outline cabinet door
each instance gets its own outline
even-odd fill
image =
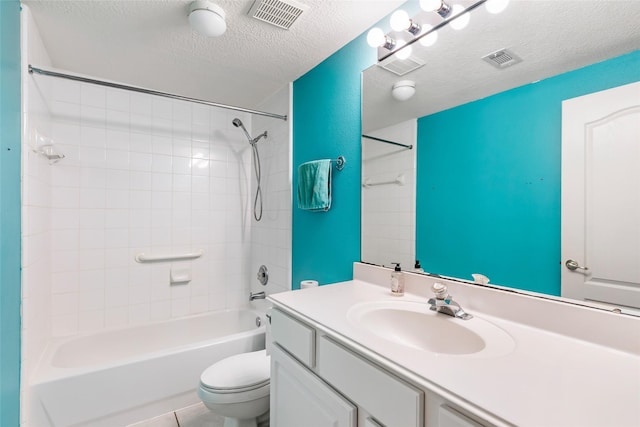
[[[271,386],[270,390],[271,406],[271,425],[281,427],[355,427],[357,420],[357,408],[322,381],[285,353],[275,344],[271,353]]]

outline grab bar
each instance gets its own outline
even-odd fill
[[[362,184],[362,187],[367,188],[375,186],[383,185],[396,184],[401,186],[405,184],[405,177],[402,173],[396,177],[396,179],[388,181],[372,182],[371,182],[367,177]]]
[[[157,255],[147,255],[143,253],[140,253],[135,256],[135,260],[139,263],[163,262],[170,261],[174,261],[189,260],[196,259],[202,256],[204,252],[203,250],[199,250],[199,251],[191,253],[179,254],[173,255],[169,254]]]

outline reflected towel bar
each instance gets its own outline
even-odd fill
[[[196,259],[202,256],[204,252],[203,250],[199,250],[199,251],[191,253],[179,254],[173,255],[169,254],[159,255],[147,255],[143,253],[140,253],[135,256],[135,260],[139,263],[165,262],[172,261],[176,261],[191,260]]]
[[[362,187],[367,188],[375,186],[385,185],[396,184],[401,186],[405,184],[405,178],[404,174],[400,174],[394,180],[377,182],[371,182],[368,178],[364,180],[363,184],[362,182]]]
[[[364,139],[365,138],[394,145],[403,147],[408,149],[412,149],[414,145],[408,145],[388,140],[371,136],[363,134],[361,135]]]

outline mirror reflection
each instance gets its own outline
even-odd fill
[[[447,27],[440,29],[437,44],[425,48],[414,42],[411,56],[400,63],[392,55],[363,73],[363,134],[414,146],[411,150],[363,137],[363,186],[368,182],[389,182],[402,174],[406,181],[362,188],[362,261],[388,266],[401,261],[404,270],[413,270],[416,257],[426,272],[472,280],[472,274],[484,275],[494,284],[558,296],[615,304],[618,308],[640,307],[640,222],[640,178],[634,167],[640,160],[638,119],[639,88],[628,85],[640,80],[640,31],[636,24],[640,16],[640,3],[631,1],[512,1],[504,12],[495,16],[480,7],[472,12],[469,27],[459,32]],[[522,61],[503,68],[491,66],[482,57],[504,49]],[[628,105],[588,97],[616,87],[626,87]],[[580,114],[568,126],[565,116],[570,109],[585,110],[584,105],[607,105],[596,120]],[[588,141],[566,143],[568,128],[585,129],[592,119],[598,122],[590,131]],[[391,93],[396,82],[413,81],[416,94],[400,101]],[[576,167],[589,181],[567,191],[562,186],[569,182],[563,175]],[[576,206],[591,207],[581,219],[561,217]],[[418,22],[426,13],[410,2],[405,4]],[[571,291],[564,290],[566,277],[581,280]],[[409,62],[418,68],[400,75],[396,72]],[[568,223],[578,224],[581,231],[564,231]],[[564,198],[569,194],[589,194],[589,198]],[[567,260],[575,261],[580,268],[568,269]],[[581,242],[568,244],[562,233]],[[582,107],[571,99],[585,97]],[[625,192],[619,191],[620,183],[626,183]],[[576,152],[575,147],[588,147]]]

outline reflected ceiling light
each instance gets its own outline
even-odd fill
[[[369,46],[374,47],[383,47],[389,50],[391,50],[396,46],[396,42],[390,37],[386,35],[382,29],[375,27],[368,32],[367,37],[367,42]]]
[[[419,43],[423,46],[427,47],[431,46],[435,44],[438,38],[438,31],[434,31],[424,36],[419,39]],[[433,26],[427,24],[423,26],[423,33],[426,33],[430,31],[433,27]]]
[[[412,52],[412,46],[406,46],[407,42],[403,40],[399,40],[396,45],[397,46],[396,53],[395,55],[397,59],[403,60],[408,58],[411,56]]]
[[[488,0],[485,4],[487,11],[493,14],[501,13],[501,12],[505,10],[509,3],[509,0]]]
[[[451,12],[451,7],[446,3],[442,0],[420,0],[420,6],[424,11],[431,12],[435,12],[439,14],[443,18],[448,17]]]
[[[392,89],[392,95],[396,100],[401,101],[405,101],[409,99],[414,95],[416,91],[415,86],[415,82],[410,80],[403,80],[397,82],[393,84]]]
[[[391,15],[390,20],[390,24],[391,28],[395,31],[407,31],[413,35],[417,35],[421,30],[421,26],[410,18],[407,12],[403,10],[397,10]]]
[[[196,0],[190,4],[188,17],[190,25],[200,34],[211,37],[216,37],[222,35],[226,30],[225,12],[221,7],[207,0]]]
[[[470,20],[470,14],[471,13],[467,12],[451,20],[450,24],[453,29],[458,30],[465,28],[469,24]],[[461,14],[465,9],[462,5],[457,4],[452,7],[452,12],[453,16]]]

